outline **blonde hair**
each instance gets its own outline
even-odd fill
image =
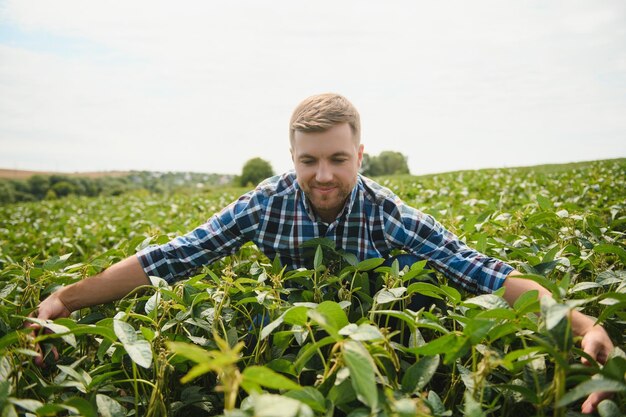
[[[307,132],[322,132],[342,123],[348,123],[351,128],[356,144],[360,143],[360,117],[356,108],[344,97],[338,94],[330,93],[326,93],[308,97],[297,106],[292,115],[290,122],[290,142],[293,143],[296,131]]]

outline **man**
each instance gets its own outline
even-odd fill
[[[355,255],[360,260],[373,257],[388,257],[393,249],[402,249],[422,259],[460,285],[473,292],[491,292],[505,286],[504,298],[511,304],[524,292],[538,290],[540,297],[551,294],[535,282],[515,277],[520,274],[504,262],[483,255],[469,248],[432,218],[406,205],[389,190],[358,174],[363,155],[363,146],[360,142],[360,121],[358,112],[348,100],[336,94],[322,94],[305,99],[293,113],[290,124],[291,153],[295,171],[266,180],[254,190],[241,197],[193,231],[164,245],[150,247],[112,266],[102,273],[56,291],[39,305],[38,319],[50,319],[64,317],[81,308],[120,299],[138,286],[149,284],[148,275],[160,276],[170,282],[191,274],[193,270],[236,251],[244,242],[253,241],[270,259],[278,255],[284,265],[293,268],[305,266],[309,260],[300,245],[312,237],[332,238],[338,247]],[[594,326],[594,320],[574,310],[572,314],[572,326],[575,334],[583,337],[582,348],[595,359],[603,363],[614,346],[602,326]],[[593,393],[584,404],[582,412],[591,413],[606,394]]]

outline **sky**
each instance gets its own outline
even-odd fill
[[[257,156],[269,161],[277,173],[291,168],[287,125],[292,111],[306,96],[331,91],[345,96],[360,110],[364,150],[372,156],[388,149],[405,153],[412,174],[495,167],[506,167],[626,157],[626,3],[622,0],[564,1],[418,1],[324,0],[301,2],[291,0],[171,1],[0,0],[0,168],[67,172],[117,170],[184,171],[238,174],[246,161]]]

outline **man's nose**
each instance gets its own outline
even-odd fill
[[[316,181],[320,183],[324,183],[332,181],[332,172],[328,164],[322,162],[318,166],[316,173]]]

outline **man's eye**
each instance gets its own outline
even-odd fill
[[[311,165],[315,162],[312,160],[301,160],[301,163],[305,165]]]
[[[347,159],[343,158],[339,158],[341,159],[334,159],[333,162],[337,164],[339,164],[343,163],[347,161]]]

